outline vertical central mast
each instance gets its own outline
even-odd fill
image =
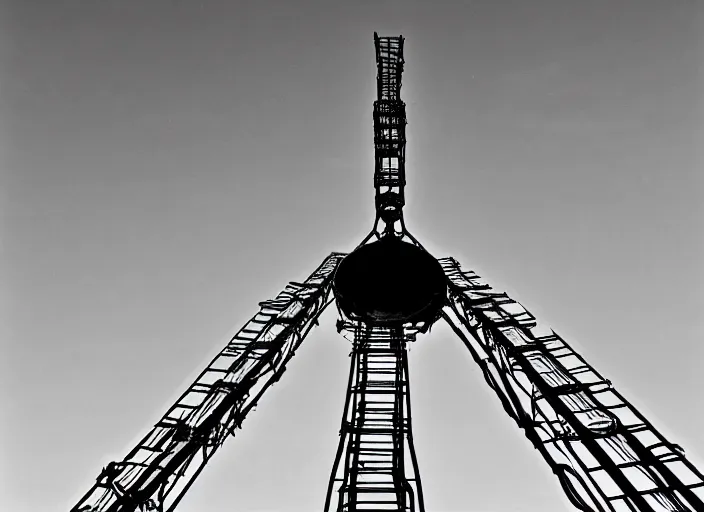
[[[348,323],[343,321],[340,326],[351,338],[353,344],[350,374],[338,449],[329,483],[324,512],[392,511],[399,512],[424,512],[424,506],[412,436],[407,354],[407,342],[413,340],[415,334],[402,327],[379,327],[360,322]]]
[[[424,512],[424,505],[411,427],[410,396],[407,355],[407,344],[432,324],[446,301],[447,285],[439,263],[420,247],[400,240],[405,236],[416,242],[404,227],[402,213],[404,198],[405,105],[399,98],[403,65],[403,37],[380,37],[375,33],[377,76],[377,98],[374,104],[374,120],[376,215],[374,229],[356,250],[342,260],[336,272],[333,290],[341,317],[337,329],[352,341],[351,366],[338,448],[330,478],[324,512],[394,511],[399,512]],[[364,245],[375,234],[380,240]]]
[[[404,191],[405,183],[405,130],[406,120],[405,103],[400,99],[401,79],[404,61],[403,56],[404,37],[380,37],[375,33],[375,40],[377,71],[377,99],[374,103],[373,117],[374,121],[375,170],[374,176],[376,217],[374,230],[378,236],[389,233],[401,236],[406,232],[403,221],[402,210],[405,203]]]

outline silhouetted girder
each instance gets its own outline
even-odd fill
[[[444,309],[444,317],[465,343],[507,412],[518,424],[558,477],[569,499],[579,510],[600,512],[628,510],[638,512],[671,511],[703,511],[704,478],[676,446],[670,443],[602,377],[554,333],[544,336],[534,334],[535,318],[507,295],[493,292],[488,285],[480,283],[475,273],[462,271],[456,261],[449,258],[440,260],[448,279],[452,304]]]
[[[356,323],[346,325],[353,335],[352,361],[338,448],[325,502],[324,512],[353,512],[367,510],[395,510],[401,512],[422,512],[424,508],[412,437],[406,344],[408,336],[402,328],[389,328]],[[406,462],[408,456],[411,460],[410,469]]]
[[[400,98],[401,78],[403,67],[403,37],[379,37],[375,32],[375,41],[377,65],[377,98],[373,107],[375,157],[375,171],[374,176],[376,217],[375,230],[380,220],[386,224],[384,231],[391,231],[395,222],[402,221],[402,210],[405,203],[405,145],[406,141],[405,130],[406,121],[405,104]]]
[[[93,487],[71,511],[78,512],[126,512],[146,510],[172,511],[211,457],[229,435],[235,431],[269,386],[279,379],[304,337],[316,323],[316,319],[329,302],[332,277],[344,254],[332,253],[304,283],[290,283],[275,299],[260,303],[261,310],[235,336],[139,444],[119,463],[110,463]]]
[[[404,61],[403,56],[403,37],[380,37],[375,33],[375,41],[377,68],[377,95],[380,100],[392,99],[397,99],[399,94]]]

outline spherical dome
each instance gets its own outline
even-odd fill
[[[354,320],[359,320],[378,325],[400,324],[430,320],[446,300],[447,290],[446,278],[441,266],[430,254],[416,246],[402,241],[394,236],[388,235],[377,241],[363,246],[353,252],[343,259],[338,268],[334,280],[334,290],[337,303],[344,313]]]

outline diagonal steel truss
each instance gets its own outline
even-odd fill
[[[341,310],[337,329],[352,341],[351,368],[338,446],[324,506],[324,512],[384,511],[424,512],[423,494],[412,437],[407,345],[441,316],[462,340],[505,409],[555,473],[570,502],[582,512],[704,512],[704,477],[686,458],[681,448],[667,441],[613,386],[556,334],[539,335],[535,318],[518,303],[480,282],[475,273],[463,271],[455,259],[438,259],[447,280],[448,294],[441,312],[424,324],[378,325],[349,320]],[[273,299],[260,303],[260,311],[238,332],[160,420],[122,461],[109,463],[71,512],[173,511],[225,439],[234,434],[265,391],[281,377],[293,355],[330,301],[334,275],[345,254],[333,252],[303,283],[291,283]],[[376,222],[361,246],[374,237],[392,236],[407,238],[423,249],[405,228],[402,214],[405,180],[405,105],[399,97],[403,62],[403,38],[375,36],[377,63],[377,100],[374,104]],[[380,262],[393,267],[393,260]]]
[[[173,511],[210,459],[228,436],[233,435],[264,392],[281,377],[289,361],[330,301],[332,277],[344,254],[333,253],[302,283],[292,282],[272,300],[260,303],[260,310],[230,341],[151,430],[122,461],[110,463],[102,471],[94,485],[72,510],[76,512]]]
[[[653,512],[704,511],[704,477],[685,457],[682,448],[669,442],[603,377],[554,332],[542,336],[536,334],[536,320],[523,306],[481,282],[473,271],[463,272],[455,259],[440,259],[450,285],[449,304],[443,309],[443,317],[465,344],[509,416],[515,421],[552,469],[573,505],[584,512],[628,511]]]

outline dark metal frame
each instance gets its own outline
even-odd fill
[[[414,339],[416,333],[403,327],[391,328],[366,325],[360,322],[342,322],[339,327],[351,335],[352,349],[350,374],[340,435],[340,440],[328,488],[324,511],[383,510],[424,511],[422,491],[412,436],[409,381],[406,344]],[[337,494],[337,505],[331,509],[335,494]],[[410,466],[406,463],[410,458]]]
[[[704,476],[685,457],[682,448],[669,442],[604,378],[555,333],[539,335],[535,318],[524,308],[505,294],[494,291],[472,271],[464,272],[453,258],[440,259],[450,286],[450,300],[443,312],[443,317],[462,340],[483,372],[486,381],[499,398],[505,410],[518,425],[556,474],[567,496],[577,509],[587,512],[617,512],[624,511],[655,512],[704,511]]]
[[[291,282],[275,299],[260,303],[260,311],[236,334],[152,429],[122,461],[110,463],[101,473],[93,486],[71,511],[79,512],[173,511],[207,463],[229,435],[233,435],[264,392],[281,377],[289,361],[305,337],[316,323],[318,317],[331,301],[332,277],[344,254],[333,253],[302,283]]]
[[[406,345],[419,333],[425,332],[441,315],[467,347],[505,409],[557,476],[572,505],[584,512],[704,512],[704,476],[686,459],[680,447],[669,442],[593,368],[555,333],[538,334],[535,318],[518,303],[480,282],[475,273],[463,271],[455,259],[438,259],[447,279],[449,293],[443,311],[429,322],[384,327],[350,320],[341,312],[337,328],[352,340],[351,367],[339,441],[324,507],[325,512],[350,512],[366,510],[425,511],[412,434],[409,381]],[[122,461],[110,463],[71,512],[173,511],[218,448],[234,433],[265,391],[281,377],[290,359],[331,299],[333,275],[345,254],[333,252],[304,283],[290,283],[275,299],[260,303],[260,311],[241,329],[164,416]],[[377,99],[374,103],[376,218],[373,229],[360,245],[375,237],[396,236],[423,248],[407,230],[403,221],[405,174],[405,105],[400,99],[404,38],[375,36],[377,64]]]

